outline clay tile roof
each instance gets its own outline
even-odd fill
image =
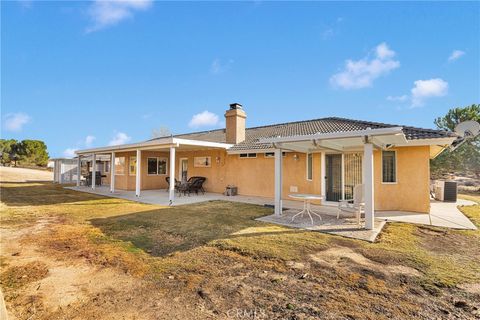
[[[229,150],[234,151],[270,149],[272,145],[259,143],[259,138],[281,137],[303,135],[311,135],[319,133],[326,133],[362,130],[369,128],[373,129],[393,127],[402,127],[407,140],[426,139],[442,138],[454,136],[452,133],[444,131],[431,129],[425,129],[408,126],[396,125],[366,121],[348,119],[336,117],[329,117],[318,119],[292,122],[270,125],[248,128],[246,130],[246,137],[245,141],[235,145]],[[225,143],[225,129],[215,130],[176,135],[173,137],[204,141]]]

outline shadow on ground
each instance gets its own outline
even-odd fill
[[[254,221],[259,217],[271,214],[273,209],[256,205],[235,203],[224,201],[211,201],[189,205],[185,205],[135,213],[119,216],[90,220],[92,224],[100,229],[106,236],[131,242],[136,246],[155,256],[163,256],[178,251],[186,251],[206,244],[213,240],[226,239],[241,236],[259,236],[267,234],[290,233],[300,232],[296,230],[279,230],[275,232],[265,231],[266,223]]]

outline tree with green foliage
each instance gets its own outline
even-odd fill
[[[17,140],[11,139],[5,140],[7,139],[0,139],[0,150],[1,154],[0,161],[3,165],[9,165],[13,160],[14,162],[14,157],[16,156],[18,144]]]
[[[437,175],[448,172],[459,171],[466,173],[472,173],[480,175],[480,138],[478,135],[475,139],[468,141],[455,150],[454,151],[446,150],[437,157],[431,161],[431,169],[433,174]],[[471,105],[463,108],[458,107],[451,109],[444,117],[440,117],[434,120],[435,125],[440,129],[448,131],[454,131],[456,125],[461,122],[469,120],[473,120],[480,123],[480,105],[476,104]]]
[[[48,162],[49,157],[46,144],[42,141],[38,140],[24,140],[20,142],[19,151],[19,160],[21,164],[33,165],[42,166],[46,166]]]
[[[47,147],[43,141],[37,140],[24,140],[20,142],[12,139],[8,140],[0,139],[0,146],[1,156],[0,160],[3,165],[9,165],[13,162],[25,165],[46,166],[48,162],[49,156],[47,151]]]

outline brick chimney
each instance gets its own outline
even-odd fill
[[[241,104],[237,103],[231,103],[229,110],[225,111],[226,125],[226,142],[232,144],[236,144],[245,141],[245,128],[246,114],[243,109]]]

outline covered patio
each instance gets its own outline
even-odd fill
[[[365,230],[375,230],[374,177],[374,149],[384,150],[396,145],[405,145],[407,141],[402,127],[390,127],[392,128],[370,129],[344,132],[322,133],[311,135],[268,138],[260,139],[260,143],[272,143],[275,149],[275,199],[274,203],[275,211],[275,217],[280,218],[283,214],[284,201],[282,198],[282,179],[283,173],[282,156],[282,152],[287,150],[306,153],[321,152],[322,157],[321,180],[321,196],[324,202],[326,200],[325,187],[325,153],[327,152],[342,153],[356,151],[363,151],[363,156],[361,172],[361,179],[363,183],[365,226]],[[342,181],[344,174],[342,166]]]
[[[104,186],[98,186],[93,178],[90,185],[84,187],[90,188],[94,192],[99,189],[100,194],[107,192],[114,196],[118,194],[128,195],[128,199],[132,193],[123,190],[127,189],[117,190],[118,179],[131,176],[135,178],[134,197],[140,199],[144,202],[148,202],[148,197],[150,193],[151,187],[146,190],[142,189],[142,176],[150,176],[150,172],[144,172],[145,169],[150,170],[147,164],[147,168],[142,168],[144,153],[161,152],[169,156],[168,166],[165,159],[165,172],[160,175],[157,173],[159,179],[163,179],[168,178],[172,181],[176,181],[176,165],[177,161],[176,156],[178,152],[206,151],[213,150],[226,150],[232,146],[232,144],[176,138],[172,136],[151,140],[145,142],[77,151],[78,156],[77,175],[76,187],[87,192],[87,189],[81,187],[81,162],[86,158],[90,159],[91,163],[96,163],[98,157],[107,157],[111,158],[109,172],[110,179],[108,189]],[[126,153],[133,153],[135,160],[134,166],[129,162],[127,170],[123,169],[124,171],[133,170],[133,175],[129,172],[118,174],[116,168],[118,159],[121,154],[124,159]],[[169,183],[167,193],[168,197],[167,205],[173,205],[176,199],[175,192],[175,183]],[[93,164],[91,175],[95,178],[98,169]],[[220,161],[218,157],[212,161]],[[210,166],[212,160],[210,156]]]

